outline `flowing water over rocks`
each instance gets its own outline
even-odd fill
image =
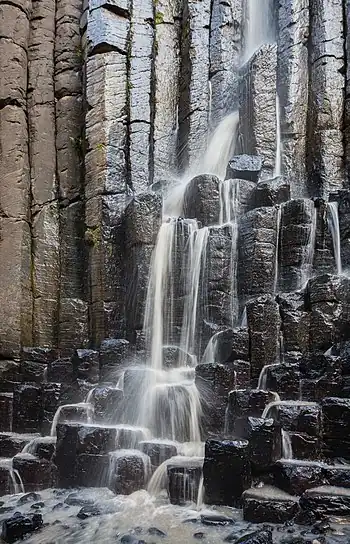
[[[200,0],[141,0],[0,2],[0,64],[3,75],[0,87],[0,337],[0,516],[3,542],[64,543],[114,542],[140,544],[197,542],[247,544],[333,544],[350,542],[350,300],[349,91],[349,3],[333,0]]]

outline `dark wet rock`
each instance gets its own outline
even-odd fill
[[[275,483],[278,487],[291,494],[300,496],[307,490],[322,485],[326,482],[322,465],[318,463],[314,463],[306,461],[290,460],[281,459],[275,464],[274,473]]]
[[[197,532],[193,534],[193,538],[200,540],[205,538],[206,537],[206,533],[201,532]]]
[[[202,461],[198,462],[194,461],[184,462],[183,466],[176,464],[169,464],[167,468],[168,482],[168,494],[171,504],[184,505],[189,501],[193,502],[197,502],[199,488],[202,471]]]
[[[285,351],[298,351],[304,353],[308,350],[309,346],[310,315],[305,305],[305,296],[303,292],[298,292],[296,293],[283,293],[278,296],[278,300],[282,319],[284,344]]]
[[[232,542],[235,544],[273,544],[272,531],[268,530],[259,530],[251,533],[248,533],[241,537],[237,537],[237,533],[233,533],[224,538],[224,542]]]
[[[73,373],[73,367],[72,362],[70,358],[59,358],[54,361],[49,363],[47,369],[47,378],[48,382],[53,383],[68,383],[66,384],[72,383],[74,378]]]
[[[226,365],[213,363],[200,364],[196,368],[196,375],[195,382],[200,396],[203,409],[203,423],[206,433],[210,433],[215,434],[223,431],[225,418],[225,415],[228,393],[235,388],[235,373],[234,368]]]
[[[94,350],[86,349],[77,349],[72,358],[72,362],[73,374],[75,378],[85,380],[91,383],[97,383],[99,380],[99,352]]]
[[[6,514],[14,511],[15,509],[15,507],[11,507],[1,506],[0,509],[0,514]]]
[[[0,360],[0,391],[7,392],[12,392],[15,386],[20,380],[20,363],[10,360]]]
[[[13,459],[13,469],[18,470],[26,490],[29,491],[36,491],[54,487],[56,484],[56,468],[51,462],[44,459],[40,459],[35,456],[24,453],[25,454],[18,453]]]
[[[18,453],[22,451],[26,444],[28,444],[34,437],[40,435],[32,435],[20,434],[7,432],[5,433],[0,433],[0,449],[2,457],[11,458]]]
[[[96,454],[81,454],[77,456],[76,463],[77,485],[81,487],[102,487],[107,486],[108,480],[109,460],[109,456],[106,454],[102,455]]]
[[[77,516],[80,519],[86,519],[97,516],[101,515],[101,512],[97,506],[91,505],[86,505],[88,506],[83,506],[78,513]]]
[[[123,403],[124,395],[122,390],[107,386],[99,386],[101,387],[96,387],[93,393],[94,415],[94,420],[97,422],[113,424],[120,422],[124,407]]]
[[[214,225],[219,223],[220,203],[219,184],[219,180],[215,175],[203,174],[192,179],[186,189],[184,199],[184,216],[187,218],[194,218],[202,224],[202,226]]]
[[[311,436],[306,433],[292,432],[288,432],[291,441],[293,454],[296,459],[305,460],[315,460],[319,459],[321,451],[321,440],[317,437]]]
[[[42,527],[43,523],[43,519],[41,514],[29,514],[23,515],[17,511],[11,518],[7,519],[3,522],[2,529],[1,538],[6,542],[11,543],[17,540],[21,539],[30,533],[32,533],[38,530]]]
[[[31,505],[31,508],[35,510],[38,510],[45,507],[45,503],[41,501],[42,502],[35,503]]]
[[[46,366],[41,363],[37,362],[27,361],[21,361],[20,365],[21,381],[25,382],[34,383],[40,383],[44,381],[44,377],[45,371]]]
[[[315,515],[318,519],[323,518],[326,516],[350,516],[350,490],[345,488],[325,486],[319,487],[307,490],[300,499],[300,505],[303,510],[310,512]]]
[[[292,496],[276,488],[265,486],[260,488],[251,489],[244,492],[242,497],[243,505],[243,514],[244,520],[255,523],[263,523],[267,522],[274,523],[284,523],[294,518],[299,509],[298,498]]]
[[[163,538],[167,536],[167,534],[163,531],[155,527],[150,527],[148,530],[148,532],[150,535],[159,537]]]
[[[255,192],[255,206],[258,207],[264,206],[265,207],[279,205],[286,202],[290,199],[290,186],[288,182],[282,177],[277,177],[272,179],[268,180],[261,181],[257,184]]]
[[[0,431],[11,431],[12,425],[13,403],[13,393],[0,393]]]
[[[258,182],[259,178],[262,168],[262,159],[260,156],[256,156],[243,154],[244,155],[238,155],[234,157],[230,160],[228,165],[226,178],[231,179],[235,179],[235,178],[254,182]]]
[[[227,418],[228,432],[232,432],[235,419],[239,417],[248,417],[250,416],[260,418],[267,405],[275,400],[273,393],[266,391],[262,391],[247,389],[238,389],[230,392],[228,399],[228,405]]]
[[[323,468],[325,479],[330,486],[334,486],[346,488],[350,489],[350,466],[346,464],[342,465],[339,464],[335,465],[324,465],[324,470]]]
[[[40,459],[44,459],[48,461],[50,461],[55,451],[55,446],[56,442],[55,437],[52,437],[52,441],[48,442],[44,437],[41,442],[40,438],[38,439],[37,440],[35,448],[35,455]]]
[[[133,536],[134,535],[123,535],[120,540],[121,544],[146,544],[146,542],[145,541]]]
[[[22,505],[25,504],[29,502],[40,501],[41,499],[41,498],[40,494],[33,492],[29,492],[31,493],[28,493],[19,498],[17,502],[18,505]]]
[[[248,300],[269,293],[273,293],[275,288],[276,251],[277,245],[277,226],[278,214],[276,209],[271,207],[263,207],[254,209],[245,214],[241,219],[238,239],[238,289],[240,297],[240,301],[242,305]]]
[[[274,296],[265,295],[247,303],[247,316],[250,339],[251,368],[252,378],[258,378],[263,367],[266,365],[274,364],[278,360],[280,345],[279,347],[281,321],[279,311],[279,307]]]
[[[152,441],[150,442],[144,441],[139,442],[139,446],[142,452],[149,456],[151,463],[152,467],[157,467],[161,465],[166,460],[177,455],[177,448],[175,443],[163,441]]]
[[[234,329],[226,329],[216,334],[213,342],[214,358],[211,362],[225,364],[223,363],[233,362],[237,360],[249,361],[249,334],[247,328],[236,328]],[[204,360],[201,362],[209,362]]]
[[[280,425],[272,419],[265,419],[249,417],[247,418],[237,418],[234,424],[234,435],[238,437],[243,438],[249,441],[251,452],[251,460],[254,468],[260,471],[271,467],[282,455],[281,430]]]
[[[286,431],[300,432],[305,433],[311,436],[319,437],[321,434],[321,411],[320,406],[316,403],[305,403],[296,401],[290,403],[280,404],[273,407],[269,410],[268,416],[273,418],[280,423],[281,427]]]
[[[333,397],[330,397],[323,400],[322,405],[324,452],[328,457],[333,458],[341,456],[350,461],[350,400]]]
[[[132,355],[133,351],[129,341],[125,339],[107,339],[102,342],[100,348],[100,355],[101,377],[102,380],[111,380],[115,382],[118,380],[114,379],[119,377],[125,365],[127,365],[128,361]]]
[[[61,402],[61,395],[62,387],[60,383],[42,383],[41,386],[42,417],[41,424],[41,431],[44,436],[49,435],[52,422],[55,414]]]
[[[205,493],[205,503],[212,504],[237,505],[243,492],[251,486],[251,472],[249,444],[247,440],[207,440],[205,447],[205,456],[203,470]],[[231,482],[235,482],[234,486]]]
[[[228,516],[212,513],[214,514],[202,514],[201,517],[201,523],[205,525],[212,526],[225,526],[234,524],[235,522],[232,518],[226,517]]]
[[[325,521],[319,521],[315,523],[312,528],[312,532],[316,534],[327,534],[325,533],[331,532],[331,526],[329,522]]]
[[[273,391],[278,391],[279,395],[282,400],[286,399],[290,400],[299,399],[300,395],[300,377],[299,364],[286,364],[282,363],[268,369],[266,383],[267,381],[267,389]]]
[[[99,425],[83,425],[75,424],[77,432],[77,437],[76,450],[78,454],[103,454],[115,450],[116,436],[117,432],[115,428]]]
[[[145,473],[144,460],[141,456],[130,454],[115,456],[111,461],[111,469],[108,487],[117,494],[128,495],[144,487],[145,483]]]
[[[40,386],[25,384],[14,386],[13,407],[13,421],[12,430],[15,432],[21,432],[32,433],[40,430],[41,414],[41,391]]]

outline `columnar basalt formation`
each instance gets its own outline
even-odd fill
[[[30,492],[19,497],[18,507],[41,504],[35,493],[54,487],[104,488],[106,496],[129,495],[144,488],[156,495],[166,488],[171,505],[191,503],[242,507],[244,523],[311,523],[311,519],[350,514],[350,446],[349,433],[350,393],[350,256],[349,137],[349,3],[332,0],[254,0],[132,0],[0,0],[0,331],[0,494]],[[47,531],[45,520],[24,514],[11,516],[6,504],[2,538],[9,542],[35,530]],[[77,494],[59,490],[67,509],[81,505],[79,520],[101,515],[100,506]],[[233,525],[225,540],[239,543],[242,534],[226,515],[199,513],[203,525]],[[271,544],[275,535],[267,528],[247,536],[246,542]],[[161,530],[150,526],[148,534],[163,538]]]

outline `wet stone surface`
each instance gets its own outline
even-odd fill
[[[82,542],[89,544],[96,542],[107,543],[114,542],[118,543],[175,544],[189,544],[200,541],[210,544],[218,544],[222,542],[231,542],[235,544],[311,544],[316,540],[326,544],[346,544],[350,538],[350,525],[338,518],[338,524],[333,520],[316,522],[311,526],[307,527],[289,522],[285,524],[255,523],[243,521],[240,510],[224,507],[203,507],[198,511],[194,504],[188,504],[184,507],[169,505],[165,494],[154,499],[145,491],[139,491],[128,496],[116,496],[106,488],[79,490],[61,490],[53,489],[40,492],[40,512],[32,507],[39,504],[34,495],[10,495],[3,497],[3,504],[0,511],[0,522],[17,518],[16,523],[6,521],[3,527],[14,527],[19,530],[28,529],[25,541],[29,544],[74,544]],[[29,497],[24,504],[19,504],[19,499],[23,496]],[[4,542],[16,542],[9,538]],[[18,538],[23,535],[18,532]]]

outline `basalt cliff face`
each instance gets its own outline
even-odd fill
[[[0,493],[44,490],[51,487],[109,487],[111,499],[147,488],[154,502],[166,487],[171,504],[219,505],[243,509],[244,520],[225,541],[265,544],[288,542],[267,527],[240,541],[248,523],[309,523],[332,516],[350,515],[350,261],[350,0],[0,0]],[[24,511],[29,521],[4,518],[3,538],[21,526],[38,530],[43,522]],[[98,494],[94,503],[66,494],[67,507],[93,507],[84,517],[101,515]],[[234,519],[202,516],[206,525],[232,524]],[[80,534],[81,542],[90,542],[85,525]],[[106,543],[115,529],[106,523]],[[47,496],[48,508],[54,507],[54,493]],[[122,526],[129,531],[131,520],[122,519]],[[124,542],[145,542],[131,535]],[[310,542],[297,533],[295,542]],[[183,527],[183,542],[190,538]]]

